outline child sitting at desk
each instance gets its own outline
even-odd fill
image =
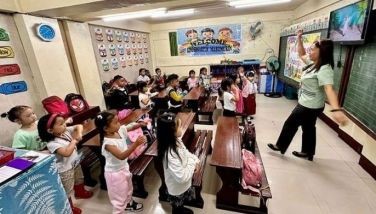
[[[0,116],[4,118],[6,117],[12,122],[18,123],[22,127],[14,134],[12,146],[13,148],[39,151],[46,148],[46,142],[42,142],[39,136],[37,128],[37,118],[32,108],[28,106],[24,106],[20,105],[21,106],[16,106],[10,109],[7,113],[4,113]]]
[[[189,77],[187,81],[188,87],[190,91],[193,88],[198,86],[198,80],[195,75],[195,71],[194,70],[190,70],[189,73]]]

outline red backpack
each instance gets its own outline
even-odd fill
[[[68,108],[66,104],[60,97],[56,96],[52,96],[48,97],[43,100],[42,101],[43,106],[49,114],[60,114],[65,117],[68,116],[69,116],[69,112]]]
[[[73,115],[83,111],[89,109],[89,106],[86,100],[79,94],[69,93],[71,94],[66,95],[65,100],[66,105],[67,105],[69,110],[72,116]]]

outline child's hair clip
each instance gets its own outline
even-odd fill
[[[98,119],[102,120],[103,118],[103,116],[101,115],[97,115],[97,119]]]
[[[169,115],[168,120],[172,120],[173,118],[174,117],[170,116]]]

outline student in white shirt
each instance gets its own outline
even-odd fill
[[[150,79],[146,74],[146,70],[145,68],[141,68],[139,71],[139,75],[137,79],[137,83],[138,82],[142,81],[147,83],[148,85],[150,81]]]
[[[253,119],[253,117],[249,115],[255,115],[256,111],[256,101],[257,85],[254,80],[254,72],[250,71],[249,73],[248,71],[245,77],[243,77],[243,87],[242,94],[244,102],[244,113],[252,119]]]
[[[236,93],[236,88],[234,83],[231,78],[227,78],[221,81],[221,89],[222,89],[224,93],[223,94],[224,105],[223,109],[223,116],[230,117],[235,117],[236,115],[236,103],[239,99],[238,93]]]
[[[185,200],[191,200],[195,197],[192,185],[192,177],[199,163],[199,159],[193,154],[188,151],[181,139],[182,135],[181,124],[181,120],[176,118],[175,114],[171,113],[163,113],[158,119],[157,126],[158,156],[163,162],[164,175],[169,197],[168,198],[172,206],[172,214],[193,213],[193,211],[183,206]]]
[[[127,145],[128,137],[128,131],[130,131],[140,127],[140,125],[129,126],[120,125],[117,115],[108,111],[100,112],[95,119],[95,124],[99,131],[102,155],[104,156],[106,161],[105,168],[105,177],[107,185],[108,194],[110,201],[113,206],[112,214],[124,213],[124,211],[132,211],[130,212],[141,211],[143,208],[143,204],[135,202],[132,197],[133,190],[132,177],[127,160],[128,156],[139,146],[146,143],[146,137],[142,135],[137,138],[137,140],[128,147]]]
[[[137,83],[137,87],[139,92],[138,99],[139,97],[139,105],[141,109],[147,109],[153,107],[154,103],[152,102],[151,98],[157,95],[159,93],[157,92],[151,93],[150,90],[150,88],[148,88],[146,82],[143,82],[141,81]]]

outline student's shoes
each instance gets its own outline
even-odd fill
[[[93,196],[93,192],[91,191],[87,191],[84,187],[84,183],[78,185],[74,185],[74,192],[75,192],[74,194],[76,199],[87,199],[92,197]]]
[[[128,202],[126,209],[125,207],[125,211],[134,212],[139,212],[143,210],[143,204],[141,203],[137,203],[136,201],[132,200],[129,204]]]
[[[269,143],[271,144],[267,144],[268,147],[274,151],[280,151],[282,155],[283,154],[285,153],[283,152],[282,152],[280,148],[276,145]]]
[[[292,154],[297,157],[302,158],[306,158],[310,161],[313,161],[313,155],[310,155],[306,153],[294,151],[293,150]]]
[[[172,214],[193,214],[194,212],[190,209],[183,206],[179,207],[174,207],[173,205],[172,210]]]
[[[74,214],[81,214],[82,210],[79,208],[74,206],[72,201],[70,197],[68,198],[69,202],[70,206],[71,206],[72,212]]]

